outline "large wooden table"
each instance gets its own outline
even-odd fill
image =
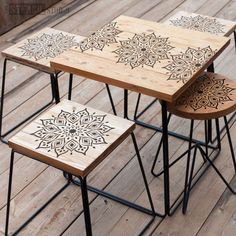
[[[227,46],[230,40],[225,37],[189,30],[125,16],[119,16],[110,23],[93,33],[87,38],[82,41],[79,45],[72,48],[51,61],[51,66],[54,70],[63,71],[83,76],[87,78],[95,80],[119,87],[152,96],[161,100],[162,107],[163,149],[164,185],[165,205],[165,214],[170,214],[169,187],[169,168],[167,113],[167,102],[173,102],[181,93],[187,89],[190,85],[221,53]]]

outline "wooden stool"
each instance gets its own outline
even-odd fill
[[[227,37],[231,35],[234,31],[234,36],[236,41],[236,32],[235,34],[236,26],[236,22],[235,22],[228,20],[212,17],[198,14],[194,13],[190,13],[185,11],[178,11],[178,12],[165,21],[164,24],[172,25],[192,30],[209,33],[221,36],[225,36]]]
[[[68,33],[50,28],[44,28],[44,29],[30,36],[16,44],[1,52],[4,57],[5,57],[3,69],[2,86],[1,94],[0,115],[0,139],[6,143],[4,139],[7,135],[40,112],[53,103],[54,98],[57,104],[60,100],[58,85],[58,81],[57,81],[59,72],[53,71],[50,66],[50,60],[73,46],[77,45],[84,37]],[[5,86],[6,72],[7,61],[12,61],[35,69],[39,71],[44,72],[50,75],[52,91],[52,98],[50,102],[41,108],[29,117],[24,120],[3,134],[2,128],[3,116],[3,111],[5,90]]]
[[[96,193],[101,194],[126,205],[153,216],[151,220],[144,230],[147,228],[154,219],[155,213],[148,185],[139,152],[133,132],[135,128],[135,123],[116,116],[104,113],[68,100],[63,101],[51,108],[34,121],[29,124],[18,133],[8,140],[9,145],[12,149],[9,178],[9,182],[7,206],[5,235],[8,234],[9,217],[13,169],[14,153],[16,152],[39,161],[45,163],[58,169],[63,170],[68,178],[68,183],[61,189],[43,206],[18,229],[15,233],[17,233],[30,222],[34,216],[35,216],[66,187],[71,183],[76,183],[72,176],[78,177],[80,181],[79,184],[81,186],[86,232],[88,236],[92,235],[87,189],[95,188],[87,186],[86,179],[88,174],[131,134],[148,197],[151,206],[151,210],[111,195],[106,194],[102,191],[95,191]]]
[[[187,119],[191,119],[190,132],[190,139],[187,154],[187,163],[184,192],[183,213],[186,213],[189,195],[192,185],[194,167],[197,148],[200,152],[205,161],[209,163],[233,194],[236,194],[236,193],[222,175],[208,155],[208,140],[207,123],[206,121],[214,119],[216,120],[216,126],[218,145],[218,151],[213,159],[214,160],[218,155],[221,149],[220,141],[219,118],[223,117],[224,119],[225,126],[232,158],[235,171],[236,171],[236,164],[235,157],[226,116],[227,115],[236,110],[236,83],[221,75],[207,72],[198,78],[188,89],[185,93],[178,98],[176,102],[167,105],[170,113]],[[196,144],[191,168],[189,171],[190,165],[191,148],[193,148],[192,143],[194,120],[205,120],[205,151],[200,145]]]

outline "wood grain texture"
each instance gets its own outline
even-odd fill
[[[229,39],[213,35],[205,34],[201,32],[194,32],[187,30],[143,20],[125,16],[120,16],[112,22],[113,26],[106,25],[101,29],[93,34],[104,42],[102,43],[96,42],[97,38],[93,39],[93,35],[82,41],[79,47],[74,47],[68,51],[51,60],[51,65],[54,70],[60,70],[80,75],[116,86],[159,98],[170,102],[175,100],[195,79],[223,50],[229,43]],[[188,74],[183,72],[182,66],[174,65],[179,62],[176,58],[181,57],[182,53],[188,53],[199,49],[203,55],[200,64],[193,65],[194,61],[194,54],[186,63]],[[108,37],[112,42],[98,35],[109,27],[113,34]],[[141,42],[146,36],[147,40],[155,40],[154,45],[150,44],[145,46]],[[141,50],[147,50],[147,54],[142,55]],[[133,40],[135,45],[130,49],[130,44]],[[158,40],[161,41],[161,46],[156,46]],[[135,39],[138,34],[139,40]],[[118,41],[122,42],[121,45]]]
[[[90,172],[120,144],[125,140],[129,134],[133,131],[135,126],[133,122],[105,113],[87,107],[67,100],[64,100],[46,112],[15,135],[9,140],[9,146],[17,152],[43,162],[50,165],[68,172],[77,176],[85,176]]]
[[[178,11],[168,19],[162,23],[169,25],[180,27],[197,31],[209,33],[221,36],[228,36],[233,33],[234,30],[235,32],[236,26],[236,22],[219,18],[202,15],[200,14],[192,13],[185,11]]]
[[[77,45],[83,38],[82,36],[76,35],[71,34],[63,31],[53,29],[48,27],[28,37],[16,44],[2,51],[2,55],[6,58],[13,61],[33,68],[42,71],[51,73],[53,72],[50,66],[50,59],[55,57],[67,50],[71,47]]]
[[[227,115],[236,110],[236,83],[233,81],[222,75],[213,73],[205,73],[197,79],[176,101],[172,103],[168,103],[168,109],[171,113],[181,117],[196,120],[203,120],[214,119],[222,117]]]
[[[88,35],[120,14],[127,14],[155,21],[166,19],[177,9],[231,20],[235,20],[235,0],[223,0],[219,1],[211,0],[165,0],[154,6],[153,1],[138,1],[122,0],[118,1],[104,0],[93,1],[95,2],[78,11],[72,7],[69,13],[62,17],[46,16],[39,15],[23,24],[1,37],[1,41],[6,49],[5,39],[17,41],[31,32],[39,29],[43,26],[50,26],[65,31]],[[163,220],[157,217],[145,235],[212,235],[228,235],[235,230],[234,217],[230,217],[234,211],[235,197],[231,195],[232,202],[225,207],[224,201],[228,203],[228,197],[222,194],[225,190],[224,186],[211,169],[191,193],[189,210],[187,216],[183,216],[179,209],[173,217],[168,217]],[[65,181],[61,173],[54,168],[48,168],[43,164],[22,156],[19,157],[14,165],[14,180],[11,217],[11,232],[28,217],[30,213],[39,208]],[[137,199],[138,203],[148,206],[145,190],[141,195],[143,185],[133,172],[133,167],[138,170],[137,161],[133,156],[134,150],[129,138],[124,142],[89,175],[88,183],[102,189],[104,188],[132,200]],[[42,236],[55,235],[85,235],[81,199],[81,190],[75,186],[70,186],[65,192],[58,197],[21,232],[22,235],[38,235]],[[129,236],[138,235],[139,231],[149,218],[138,212],[109,200],[89,193],[94,235],[98,236],[111,235],[117,236],[124,235]],[[162,211],[163,197],[163,178],[153,178],[149,171],[160,137],[159,132],[152,138],[155,133],[151,130],[137,127],[135,132],[146,172],[157,210]],[[9,87],[10,106],[6,105],[8,112],[6,126],[21,120],[22,114],[29,113],[42,102],[38,97],[47,97],[50,92],[50,85],[41,91],[42,85],[37,93],[37,80],[42,79],[44,75],[38,77],[31,86],[36,88],[28,93],[31,97],[21,106],[14,109],[15,91],[20,92],[15,96],[21,96],[26,91],[26,86]],[[102,84],[92,80],[85,80],[77,86],[75,78],[75,87],[73,91],[73,100],[91,107],[111,113],[110,105],[107,96]],[[1,188],[0,235],[4,235],[5,211],[7,185],[10,150],[3,143],[0,147]],[[217,59],[215,63],[216,71],[235,80],[236,69],[235,64],[236,57],[233,39],[231,36],[232,43]],[[173,201],[183,187],[185,160],[171,168],[171,197]],[[226,137],[222,143],[222,153],[217,165],[229,179],[234,175]],[[141,117],[146,122],[156,125],[161,125],[160,105],[157,103]],[[188,120],[173,116],[169,128],[174,131],[188,136],[189,124]],[[28,69],[20,65],[12,74],[8,76],[8,80],[14,86],[19,80],[32,81],[29,74],[24,72]],[[187,148],[187,144],[181,147],[182,142],[174,138],[170,138],[170,157],[174,158]],[[111,86],[119,116],[123,114],[123,90]],[[66,95],[68,87],[67,73],[59,80],[61,95]],[[136,93],[131,92],[129,98],[129,115],[133,114],[135,107]],[[140,110],[153,99],[147,96],[142,96]],[[203,129],[199,125],[195,127],[195,135],[202,140]],[[224,203],[214,210],[218,215],[212,211],[222,195]],[[232,137],[235,141],[235,124],[231,129]],[[157,170],[161,170],[162,163],[160,158]],[[61,0],[62,5],[70,1]],[[129,161],[133,158],[132,165]],[[143,11],[147,11],[143,17]],[[136,2],[140,5],[138,9]]]

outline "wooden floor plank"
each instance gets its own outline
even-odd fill
[[[235,20],[235,1],[225,0],[220,1],[206,0],[168,0],[164,1],[132,0],[127,1],[105,0],[90,0],[80,6],[72,0],[64,0],[59,3],[65,6],[77,6],[61,17],[39,15],[4,35],[1,39],[0,47],[5,48],[9,45],[20,40],[31,32],[38,29],[44,25],[54,26],[59,29],[86,35],[121,14],[157,21],[163,21],[178,10],[186,10],[228,19]],[[171,218],[162,220],[158,217],[146,235],[162,235],[228,235],[235,230],[234,222],[235,216],[235,198],[226,191],[221,197],[224,188],[211,169],[191,194],[189,209],[187,218],[181,214],[180,210]],[[22,156],[18,155],[15,161],[15,170],[18,177],[13,187],[13,209],[14,215],[13,228],[25,218],[28,212],[38,207],[46,198],[63,184],[64,180],[60,172]],[[142,185],[138,186],[137,177],[139,173],[135,158],[131,159],[134,153],[130,140],[118,149],[95,170],[89,177],[89,182],[98,187],[107,189],[124,196],[147,206],[147,198]],[[83,215],[78,216],[82,211],[80,189],[72,185],[30,224],[20,235],[59,235],[65,231],[64,235],[84,235],[84,227]],[[26,69],[22,66],[9,63],[8,74],[9,78],[7,90],[6,110],[8,121],[8,127],[22,118],[22,114],[30,114],[42,101],[38,97],[49,98],[50,92],[49,82],[45,75],[39,74],[30,69]],[[147,216],[103,198],[90,194],[94,235],[136,235],[148,220]],[[160,134],[156,134],[152,131],[137,127],[137,136],[149,182],[158,210],[162,211],[163,193],[163,178],[153,178],[149,171],[155,154],[153,151],[160,139]],[[105,111],[112,112],[104,85],[84,78],[78,78],[75,82],[73,92],[73,100]],[[3,234],[9,159],[10,151],[5,144],[0,144],[1,151],[0,156],[0,189],[2,189],[0,196],[0,235]],[[216,70],[235,80],[236,71],[235,64],[236,56],[233,43],[227,49],[216,62]],[[185,160],[182,160],[171,171],[171,200],[181,191],[184,177]],[[229,149],[224,149],[217,163],[230,180],[233,174],[229,160]],[[160,125],[160,106],[157,102],[143,117],[147,122]],[[181,141],[170,138],[171,148],[170,155],[171,159],[186,149],[186,144]],[[188,122],[175,117],[169,127],[175,131],[187,133],[188,129]],[[111,88],[120,116],[123,112],[123,90],[112,87]],[[67,92],[68,82],[68,75],[63,75],[60,79],[60,87],[64,96]],[[130,92],[130,114],[134,113],[134,106],[137,95]],[[153,99],[143,95],[141,103],[141,108]],[[200,139],[204,133],[200,125],[195,128]],[[24,100],[21,94],[25,95],[27,101],[19,107]],[[232,130],[235,140],[235,125]],[[224,137],[223,147],[227,147]],[[157,165],[161,168],[161,158]],[[0,58],[1,66],[2,70],[2,58]],[[20,98],[15,101],[16,96]]]
[[[200,182],[192,192],[190,198],[187,215],[182,215],[181,210],[178,210],[173,217],[168,218],[159,225],[152,235],[169,235],[173,234],[182,235],[197,235],[198,229],[202,224],[208,215],[214,207],[225,188],[224,183],[219,179],[215,173],[212,168],[211,168]],[[217,166],[222,172],[225,176],[227,180],[231,180],[234,175],[234,172],[232,167],[231,160],[229,153],[226,147],[219,156],[216,162]],[[234,125],[231,132],[232,138],[236,138],[236,129]],[[222,144],[225,148],[227,140],[225,136]],[[236,145],[234,142],[234,150],[236,149]]]

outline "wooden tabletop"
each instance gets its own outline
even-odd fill
[[[51,60],[52,69],[68,72],[116,86],[148,95],[170,102],[174,101],[194,80],[200,74],[219,56],[229,43],[230,39],[222,36],[217,36],[206,33],[188,30],[163,24],[125,16],[119,16],[110,23],[102,27],[80,43],[80,45],[72,48]]]

